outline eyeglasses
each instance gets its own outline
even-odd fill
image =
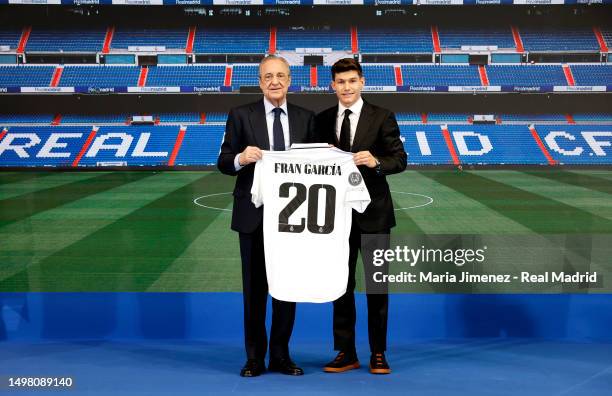
[[[284,73],[278,73],[275,75],[271,73],[268,73],[260,77],[261,79],[267,83],[269,83],[273,81],[275,77],[281,82],[287,82],[290,76]]]

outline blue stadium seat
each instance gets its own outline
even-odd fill
[[[427,118],[428,122],[435,123],[446,123],[459,122],[464,123],[468,121],[468,115],[460,113],[428,113]]]
[[[387,65],[362,65],[363,73],[366,82],[366,86],[395,86],[395,74],[393,66]]]
[[[232,78],[232,85],[236,90],[241,86],[259,86],[258,73],[258,65],[237,65],[233,67]]]
[[[7,86],[47,87],[50,85],[55,69],[53,66],[26,66],[21,65],[17,66],[0,66],[0,86],[6,87]]]
[[[63,71],[59,86],[65,86],[107,87],[130,86],[137,86],[140,73],[140,67],[134,66],[66,66]]]
[[[110,124],[123,123],[127,120],[128,116],[127,114],[102,114],[92,115],[70,114],[62,114],[61,124],[77,124],[99,125]]]
[[[599,86],[612,85],[612,65],[571,65],[571,69],[576,85],[595,85]]]
[[[400,112],[395,114],[396,116],[396,120],[399,122],[420,122],[422,121],[422,117],[420,113],[412,113]]]
[[[405,65],[401,66],[404,85],[423,86],[480,86],[481,82],[477,66],[449,65]]]
[[[220,65],[204,66],[189,65],[185,66],[165,66],[149,67],[146,86],[186,86],[209,87],[218,87],[223,86],[226,66]]]
[[[490,65],[486,67],[489,83],[492,85],[519,85],[532,86],[553,85],[564,86],[568,84],[564,73],[560,65]]]
[[[159,117],[159,121],[163,123],[173,123],[177,124],[188,123],[200,123],[200,113],[160,113],[153,116]]]
[[[225,123],[227,119],[227,113],[213,112],[207,112],[206,115],[206,121],[207,123],[220,122]]]
[[[540,27],[526,26],[519,29],[525,50],[530,51],[595,51],[599,50],[599,45],[592,28],[588,27],[581,28],[563,27]]]
[[[599,122],[603,122],[612,123],[612,114],[608,113],[607,114],[601,113],[576,113],[572,115],[576,122],[593,122],[591,121]]]
[[[26,50],[30,52],[61,52],[94,52],[101,51],[103,46],[106,32],[105,29],[90,30],[80,29],[45,29],[33,27],[27,43]]]
[[[308,87],[311,85],[310,70],[310,66],[290,66],[291,74],[291,85],[296,87],[301,86]]]
[[[566,118],[564,114],[501,114],[499,117],[502,122],[555,122],[567,122]]]
[[[9,125],[18,124],[27,124],[31,123],[42,124],[50,124],[54,117],[52,114],[30,114],[26,115],[8,114],[0,114],[0,127]]]
[[[0,46],[8,46],[10,50],[16,50],[19,44],[19,42],[22,33],[21,29],[17,30],[18,29],[8,29],[2,28],[0,31]]]
[[[198,125],[196,126],[188,126],[183,143],[176,160],[176,165],[216,165],[222,140],[225,130],[225,125]]]

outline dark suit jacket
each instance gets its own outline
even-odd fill
[[[240,153],[248,146],[255,146],[268,151],[270,147],[263,99],[256,102],[231,109],[226,124],[224,140],[222,144],[217,164],[219,170],[223,173],[237,177],[233,193],[234,201],[231,228],[236,231],[246,233],[253,232],[262,223],[263,207],[256,208],[251,201],[251,192],[255,163],[250,164],[236,171],[234,165],[235,156]],[[314,141],[314,113],[298,106],[287,103],[287,107],[290,138],[290,143],[305,143]]]
[[[391,111],[368,103],[364,101],[351,150],[352,152],[369,151],[380,161],[380,171],[363,166],[358,166],[371,197],[371,202],[365,212],[361,214],[354,212],[354,218],[360,228],[364,232],[376,232],[391,228],[396,225],[390,190],[385,175],[402,172],[406,168],[407,158],[403,143],[400,139],[400,131],[394,115]],[[336,134],[336,125],[338,105],[319,113],[316,118],[317,140],[339,146]]]

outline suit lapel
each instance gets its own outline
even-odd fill
[[[329,116],[329,120],[330,130],[332,134],[333,138],[333,144],[337,147],[339,147],[339,142],[336,129],[337,127],[337,123],[338,111],[339,107],[337,104],[335,107],[330,110]]]
[[[287,102],[288,121],[289,127],[289,146],[287,149],[291,146],[292,143],[302,141],[305,139],[300,139],[299,136],[300,124],[294,107]]]
[[[263,99],[256,103],[251,106],[250,110],[249,118],[254,137],[258,147],[265,150],[270,150],[270,145],[267,127],[265,109]]]
[[[369,104],[364,101],[364,102],[357,126],[351,150],[353,152],[359,151],[360,145],[361,143],[367,135],[369,128],[373,118],[371,115],[373,110]]]

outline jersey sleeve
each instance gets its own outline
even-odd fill
[[[259,208],[263,203],[263,187],[262,182],[263,166],[264,166],[263,162],[263,158],[256,162],[255,166],[252,186],[251,191],[251,200],[255,207]]]
[[[346,191],[345,199],[347,206],[348,206],[360,213],[364,212],[371,201],[370,196],[362,176],[356,166],[352,166],[349,172],[347,181],[348,185]]]

